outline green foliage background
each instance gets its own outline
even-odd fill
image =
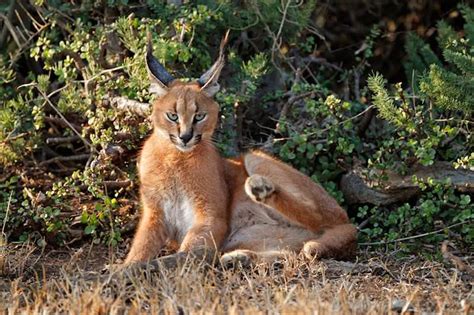
[[[385,205],[348,203],[340,187],[341,177],[352,169],[361,168],[363,177],[382,190],[390,172],[405,175],[417,166],[434,166],[441,161],[459,169],[474,170],[474,157],[472,136],[474,99],[474,11],[466,6],[459,6],[464,25],[456,29],[441,20],[437,25],[437,44],[429,43],[411,32],[406,35],[405,81],[395,85],[388,85],[382,74],[375,73],[371,65],[381,33],[379,24],[369,25],[361,49],[352,55],[352,64],[344,68],[319,56],[327,43],[313,21],[318,5],[315,1],[247,1],[240,3],[227,1],[188,3],[176,6],[160,1],[137,1],[75,2],[38,0],[22,4],[25,13],[22,38],[7,37],[1,49],[0,68],[0,175],[0,218],[9,241],[36,241],[39,245],[71,243],[90,235],[94,241],[118,244],[130,233],[127,224],[138,210],[136,191],[136,157],[141,143],[150,131],[150,122],[135,111],[117,109],[111,100],[118,96],[146,104],[151,100],[144,63],[146,31],[152,30],[155,55],[176,77],[196,78],[212,63],[221,37],[227,29],[232,30],[227,65],[222,75],[222,90],[216,97],[221,106],[221,119],[216,141],[223,155],[230,156],[252,147],[263,147],[320,183],[346,208],[356,224],[360,224],[361,242],[389,242],[387,246],[408,251],[419,250],[426,243],[438,244],[442,239],[450,239],[467,248],[473,248],[473,201],[468,193],[457,190],[449,181],[413,178],[420,191],[406,201]],[[419,241],[391,242],[398,238],[439,230]],[[0,9],[8,17],[13,1]],[[343,85],[355,86],[351,94],[343,93]],[[57,143],[56,138],[73,139]]]

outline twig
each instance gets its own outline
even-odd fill
[[[79,80],[73,81],[76,82],[83,83],[86,85],[90,82],[96,79],[102,75],[108,73],[124,69],[126,67],[124,66],[119,66],[112,68],[103,70],[90,78]],[[128,67],[132,67],[136,65],[137,65],[137,63],[133,63],[129,65],[128,66]]]
[[[90,155],[91,154],[78,154],[80,155],[66,156],[61,156],[55,157],[45,161],[41,162],[40,165],[45,165],[57,162],[74,161],[78,161],[85,160],[89,159]]]
[[[41,28],[42,26],[46,24],[46,22],[42,15],[41,14],[38,9],[35,5],[36,13],[35,15],[41,19],[42,24],[34,17],[24,5],[22,2],[23,1],[16,1],[21,7],[26,15],[31,19],[33,25],[37,30]]]
[[[62,127],[68,127],[68,124],[61,119],[62,118],[52,117],[46,116],[45,118],[44,116],[44,121],[53,124],[57,124],[61,126]],[[79,125],[73,123],[69,123],[79,132],[83,131],[82,130],[82,127]]]
[[[278,31],[275,37],[274,36],[274,41],[272,47],[272,60],[274,60],[274,54],[277,49],[279,49],[280,44],[279,43],[277,44],[281,35],[286,19],[286,14],[287,16],[289,6],[291,2],[291,0],[288,0],[284,9],[283,14],[282,12],[282,17]]]
[[[421,238],[432,235],[438,234],[445,231],[445,230],[468,223],[471,223],[471,220],[467,220],[462,222],[456,223],[451,225],[434,231],[416,235],[397,239],[393,240],[376,242],[360,243],[358,244],[361,246],[371,246],[384,245],[388,244],[401,242],[409,240]]]
[[[357,134],[361,137],[364,135],[371,122],[373,117],[375,113],[375,108],[373,107],[369,108],[365,112],[363,116],[357,125]]]
[[[21,133],[17,135],[11,137],[9,136],[0,143],[5,144],[9,142],[10,141],[12,141],[23,137],[27,135],[27,133]]]
[[[342,72],[343,70],[342,68],[338,66],[327,61],[327,59],[313,56],[314,55],[311,55],[300,59],[301,62],[306,63],[316,63],[324,66],[328,68],[330,68],[339,72]]]
[[[59,110],[50,100],[48,96],[44,94],[44,93],[37,85],[36,88],[43,97],[47,103],[51,106],[61,118],[74,133],[89,147],[92,152],[98,153],[96,149],[84,138],[82,136],[64,116]]]
[[[103,184],[108,190],[114,190],[122,188],[126,188],[131,186],[133,185],[133,181],[129,180],[123,180],[121,181],[104,181]]]
[[[333,127],[339,125],[343,124],[347,122],[355,119],[364,114],[368,111],[372,109],[374,106],[375,105],[371,105],[366,108],[366,109],[359,113],[340,122],[339,122],[335,125],[331,125],[331,126],[324,129],[319,130],[314,132],[303,134],[306,136],[311,136],[316,134],[319,133],[325,132],[329,130]],[[290,137],[284,137],[280,138],[274,139],[274,142],[277,142],[287,140],[292,138]],[[310,93],[315,93],[313,92],[307,92]]]
[[[27,48],[31,41],[45,29],[51,24],[49,23],[42,25],[38,30],[27,39],[25,43],[18,47],[14,56],[11,57],[10,62],[10,66],[13,66],[21,55],[22,55],[25,49],[26,48]]]
[[[68,137],[57,137],[47,138],[46,141],[47,144],[55,144],[70,143],[79,140],[81,140],[80,137],[76,136],[70,136]]]
[[[121,180],[123,181],[118,180],[116,181],[103,181],[102,183],[106,190],[117,190],[117,189],[130,187],[133,185],[133,181],[129,180]],[[86,185],[81,185],[77,188],[79,188],[79,190],[84,191],[88,189],[88,186]]]
[[[310,92],[306,92],[301,94],[296,95],[292,94],[291,95],[287,102],[283,105],[282,109],[281,109],[278,121],[276,131],[279,132],[280,130],[282,120],[285,119],[291,106],[298,101],[307,97],[311,97],[312,99],[315,95],[315,91],[311,91]],[[294,81],[297,82],[297,80]]]
[[[27,39],[24,34],[26,34],[27,35],[32,33],[32,31],[25,25],[24,20],[19,13],[19,10],[15,10],[14,9],[17,20],[18,21],[19,21],[23,29],[23,32],[20,32],[24,41],[24,42],[28,41],[28,37]],[[19,29],[19,27],[16,28]]]
[[[11,23],[8,17],[1,13],[0,14],[0,19],[1,17],[4,21],[5,27],[9,30],[11,35],[15,42],[17,46],[17,47],[21,47],[21,43],[16,33],[15,29]]]
[[[14,191],[12,190],[10,193],[9,200],[8,198],[7,208],[5,214],[5,216],[3,222],[2,229],[0,237],[0,245],[6,245],[7,238],[5,233],[5,229],[9,214],[12,197]]]
[[[253,6],[256,14],[259,19],[263,23],[264,27],[268,34],[272,38],[273,42],[271,53],[271,62],[280,73],[283,73],[283,70],[279,66],[276,61],[275,54],[276,51],[279,51],[280,43],[280,38],[282,30],[286,20],[286,14],[287,16],[289,6],[292,0],[288,0],[286,4],[282,13],[282,19],[280,23],[279,29],[277,35],[273,32],[267,23],[265,23],[265,19],[260,11],[257,1]],[[292,69],[295,73],[296,71],[291,63],[287,63]]]
[[[3,47],[4,47],[5,42],[7,34],[7,29],[10,29],[7,24],[7,22],[5,22],[5,26],[0,34],[0,46]],[[8,20],[12,17],[14,10],[15,5],[15,1],[14,0],[10,0],[10,4],[7,15],[5,16]]]

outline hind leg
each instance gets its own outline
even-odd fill
[[[307,241],[303,247],[302,252],[306,258],[311,259],[318,258],[316,259],[324,258],[349,259],[354,257],[357,245],[356,240],[356,234],[357,232],[355,226],[351,224],[345,224],[339,225],[324,230],[324,231],[320,237],[316,239]]]
[[[249,265],[256,261],[263,262],[269,262],[286,257],[289,253],[296,253],[300,251],[306,241],[317,238],[316,234],[297,226],[286,226],[266,224],[257,224],[241,228],[237,232],[230,235],[222,250],[224,253],[221,258],[221,263],[226,266],[240,264],[244,265]]]
[[[320,186],[305,175],[286,164],[272,158],[264,153],[258,152],[254,152],[246,155],[244,159],[245,167],[249,176],[245,183],[245,192],[252,200],[258,203],[262,203],[275,209],[292,222],[299,224],[314,232],[318,232],[323,229],[338,225],[350,223],[346,213],[330,195]]]
[[[249,176],[245,183],[245,193],[255,202],[267,205],[279,212],[291,222],[296,223],[313,232],[322,234],[306,244],[303,253],[308,257],[323,257],[346,258],[352,257],[355,253],[357,230],[350,222],[346,213],[328,193],[320,186],[313,182],[310,178],[289,166],[260,152],[254,152],[245,156],[245,166]]]

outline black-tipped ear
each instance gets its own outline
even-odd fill
[[[168,87],[174,79],[166,70],[156,59],[153,55],[153,49],[151,41],[151,34],[149,31],[147,34],[147,50],[145,58],[145,62],[151,83],[150,87],[150,91],[159,96],[163,95],[168,91]]]
[[[220,87],[217,81],[218,81],[221,71],[224,65],[225,59],[224,50],[225,52],[225,46],[228,40],[229,30],[228,30],[225,35],[220,44],[220,48],[219,55],[217,59],[210,69],[205,72],[198,80],[198,82],[201,86],[201,90],[209,96],[211,97],[215,95],[219,91]]]

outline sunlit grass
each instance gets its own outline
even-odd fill
[[[336,313],[377,314],[408,310],[453,313],[467,312],[472,293],[467,276],[438,262],[421,261],[415,257],[408,257],[402,261],[372,253],[361,254],[358,262],[308,261],[294,255],[273,264],[259,264],[250,268],[226,269],[219,265],[211,266],[192,260],[171,270],[162,269],[127,276],[110,272],[100,272],[106,264],[111,263],[106,249],[84,248],[78,251],[35,254],[31,254],[31,246],[11,247],[7,258],[7,274],[0,281],[0,310],[10,313],[70,313],[74,314],[157,313],[171,314],[182,313],[215,313],[248,314],[263,313],[332,314]]]

